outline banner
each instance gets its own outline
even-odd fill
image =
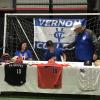
[[[72,30],[71,32],[71,27],[73,27],[73,23],[77,21],[77,22],[81,21],[80,22],[85,24],[86,25],[85,19],[62,19],[58,18],[60,19],[56,18],[49,19],[45,18],[35,18],[34,20],[33,18],[34,24],[34,44],[35,48],[44,49],[46,49],[46,46],[45,45],[48,40],[52,40],[56,45],[57,49],[60,45],[61,46],[65,44],[69,44],[75,40],[75,34]]]

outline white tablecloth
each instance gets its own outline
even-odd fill
[[[84,66],[84,63],[82,62],[66,62],[66,63],[71,65],[71,67],[63,67],[62,78],[62,88],[60,89],[42,89],[38,88],[37,77],[37,67],[36,65],[32,66],[31,64],[36,63],[42,63],[40,62],[42,61],[24,61],[24,63],[28,63],[27,69],[26,82],[24,85],[20,86],[12,86],[5,82],[4,79],[5,75],[4,68],[4,64],[0,65],[0,91],[3,92],[25,92],[42,93],[46,93],[63,94],[81,94],[96,95],[100,95],[100,67],[95,67],[93,63],[92,66]],[[42,62],[43,63],[48,63],[46,62]],[[62,62],[58,62],[56,63],[60,63]]]

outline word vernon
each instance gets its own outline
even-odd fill
[[[72,27],[74,22],[81,22],[85,20],[83,19],[44,19],[40,18],[35,20],[35,25],[38,26],[51,27]]]

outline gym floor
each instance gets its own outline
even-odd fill
[[[100,100],[100,96],[85,95],[74,95],[60,94],[47,94],[33,93],[2,93],[0,96],[0,100]]]

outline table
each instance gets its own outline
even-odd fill
[[[48,62],[40,61],[25,61],[23,62],[28,64],[27,67],[26,83],[24,85],[20,86],[12,86],[5,82],[4,79],[5,74],[4,71],[4,64],[0,65],[0,92],[24,92],[41,93],[45,93],[62,94],[75,94],[92,95],[100,95],[100,67],[95,67],[95,66],[93,63],[92,66],[84,66],[84,63],[82,62],[56,62],[59,63],[66,63],[71,65],[71,67],[63,67],[62,78],[62,88],[60,89],[42,89],[38,88],[37,79],[37,67],[36,65],[32,66],[31,64],[39,63],[43,62],[41,63],[46,63]]]

